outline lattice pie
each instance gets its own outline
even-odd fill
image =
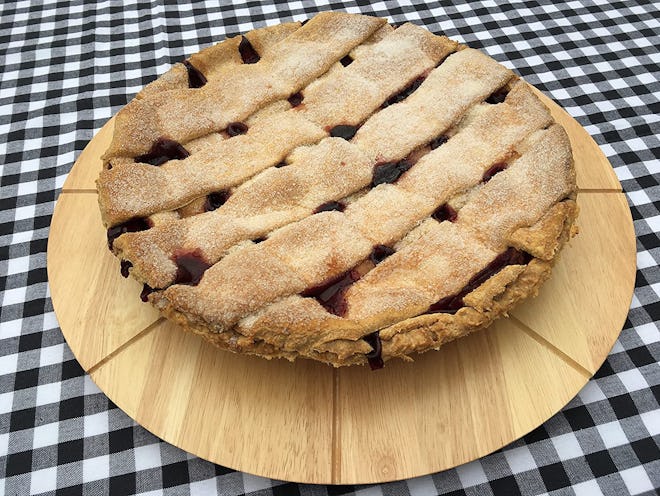
[[[145,88],[116,117],[115,130],[98,182],[98,197],[111,251],[121,260],[121,271],[145,284],[142,298],[154,304],[166,317],[224,349],[266,357],[311,358],[337,366],[368,363],[377,368],[387,359],[425,351],[486,326],[536,290],[547,277],[562,245],[574,232],[576,183],[570,146],[566,134],[524,82],[488,56],[409,23],[393,28],[380,18],[327,12],[308,21],[254,30],[206,49],[178,64]]]

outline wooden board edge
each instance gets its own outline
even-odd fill
[[[98,363],[94,364],[87,368],[83,367],[86,370],[90,370],[90,375],[93,381],[96,383],[95,377],[98,376],[97,371],[102,368],[105,364],[110,362],[115,356],[123,351],[124,347],[123,344],[120,348],[111,353],[105,358]],[[342,479],[340,473],[336,473],[333,468],[332,477],[330,481],[296,481],[303,483],[342,484],[365,483],[376,483],[389,482],[385,480],[377,481],[357,482],[347,481]],[[81,188],[76,188],[74,183],[70,183],[67,187],[67,182],[70,177],[67,177],[62,189],[62,194],[84,194],[95,193],[96,190]],[[542,96],[544,103],[550,102],[556,107],[566,114],[570,119],[575,120],[558,105],[548,97],[532,86],[535,91]],[[580,126],[586,137],[592,141],[594,146],[598,148],[598,146],[583,128]],[[618,189],[604,190],[602,191],[617,193],[621,194],[620,184]],[[341,455],[341,447],[338,443],[337,448],[337,459],[339,459]],[[266,477],[279,478],[276,474],[259,474]],[[83,156],[82,152],[80,156],[74,165],[74,168],[80,163]],[[47,259],[48,261],[48,253],[50,250],[51,237],[49,236],[48,242],[47,255]],[[57,212],[57,206],[56,204],[51,225],[55,221],[55,217]],[[132,346],[132,340],[129,340],[129,342],[125,343],[126,347]],[[54,308],[56,307],[55,300],[57,298],[53,295],[52,299]],[[425,475],[429,475],[424,473],[409,476],[412,477]],[[105,129],[110,123],[112,120],[105,124],[101,130]],[[93,138],[95,139],[100,138],[98,135],[102,133],[100,132]],[[586,193],[590,193],[592,191],[587,189],[583,191]],[[561,410],[564,404],[557,409],[557,412]],[[241,468],[228,467],[237,470],[241,470]],[[333,467],[335,463],[335,458],[333,454]],[[480,455],[480,457],[489,454],[485,453]],[[150,327],[151,327],[159,321],[155,321]],[[587,382],[588,378],[585,378],[585,382],[581,387]],[[115,401],[115,399],[109,396],[112,401]],[[338,424],[337,428],[339,429],[342,427]],[[147,330],[145,329],[139,334],[141,334]],[[295,481],[295,479],[289,479],[287,480]],[[47,271],[49,265],[47,261]],[[633,279],[633,289],[634,287],[634,277]],[[129,414],[129,416],[134,417],[134,415]],[[334,451],[334,443],[333,441],[333,453]],[[576,395],[579,390],[579,388],[576,392]],[[400,479],[392,479],[395,480],[402,480]],[[615,173],[612,171],[610,172],[613,174]],[[632,290],[631,292],[631,299],[632,297]],[[153,433],[157,436],[159,434]],[[580,125],[575,121],[578,126]],[[605,360],[606,356],[602,359]],[[525,436],[524,434],[519,437]],[[428,473],[434,473],[433,471]],[[408,479],[408,476],[404,477]],[[617,181],[618,184],[618,178]],[[634,247],[634,241],[633,244]]]
[[[622,192],[622,187],[608,159],[594,139],[575,118],[568,113],[564,108],[543,92],[530,83],[526,83],[539,98],[549,110],[556,122],[563,126],[570,139],[572,145],[574,148],[576,143],[581,143],[594,152],[598,157],[600,162],[604,164],[607,163],[610,167],[599,167],[600,171],[605,177],[608,184],[604,186],[600,184],[598,187],[578,185],[578,191],[605,191]],[[573,152],[575,156],[575,150]]]
[[[133,407],[122,397],[114,393],[113,388],[108,388],[101,378],[104,374],[105,369],[114,365],[114,360],[119,360],[121,355],[127,352],[141,340],[163,330],[167,326],[174,325],[164,318],[161,318],[115,352],[88,371],[90,377],[96,386],[117,406],[140,426],[160,439],[185,452],[190,453],[208,462],[220,465],[229,469],[271,479],[304,484],[320,484],[329,485],[342,483],[334,481],[331,463],[319,468],[317,472],[325,472],[328,476],[311,479],[301,478],[284,470],[280,471],[264,471],[256,473],[228,461],[215,458],[202,457],[185,448],[185,444],[176,438],[151,429],[149,422],[143,422],[139,410],[141,406]],[[228,351],[216,349],[199,336],[178,329],[183,335],[187,335],[187,339],[200,340],[200,346],[208,353],[234,354]],[[326,365],[328,374],[332,374],[336,369],[328,365],[317,363],[312,365]],[[251,359],[264,360],[260,358],[252,356]],[[334,394],[329,396],[334,402]],[[328,459],[332,460],[332,453],[330,453]],[[279,359],[285,362],[285,359]]]
[[[96,194],[96,192],[80,191],[62,191],[58,196],[50,222],[46,256],[47,268],[47,281],[54,312],[60,329],[67,343],[83,370],[88,372],[107,360],[109,356],[116,354],[118,350],[123,348],[158,322],[165,319],[161,316],[156,316],[152,321],[141,326],[137,332],[125,341],[105,351],[102,355],[93,360],[87,360],[85,355],[76,352],[72,334],[73,330],[61,323],[62,306],[66,300],[66,294],[61,294],[66,290],[58,284],[52,282],[58,278],[54,275],[54,267],[53,256],[54,247],[66,241],[56,234],[58,225],[67,220],[66,202],[59,201],[62,194],[69,198],[81,195],[89,197],[90,193]]]
[[[625,193],[617,191],[586,191],[578,194],[597,195],[603,195],[603,198],[613,198],[612,209],[620,209],[620,213],[625,217],[625,224],[622,229],[615,232],[627,245],[627,252],[625,256],[627,262],[625,266],[626,272],[617,276],[617,284],[625,284],[626,288],[622,292],[628,295],[626,301],[625,312],[622,304],[620,319],[611,325],[612,332],[601,332],[600,334],[612,337],[603,350],[603,354],[596,359],[588,361],[580,361],[572,357],[572,350],[550,341],[540,332],[534,329],[534,325],[528,322],[524,316],[519,315],[517,307],[511,310],[510,317],[517,322],[526,330],[534,334],[534,338],[540,341],[546,342],[548,347],[555,348],[558,352],[566,355],[567,359],[573,362],[593,376],[604,363],[615,344],[624,326],[629,313],[634,294],[637,269],[637,256],[636,239],[632,214],[628,205]],[[578,225],[585,220],[578,217]]]
[[[480,451],[473,457],[468,457],[451,466],[439,466],[431,470],[425,470],[400,474],[396,477],[384,477],[371,479],[358,477],[350,477],[338,470],[336,473],[333,469],[333,484],[347,485],[380,484],[395,482],[414,478],[427,476],[456,468],[482,458],[498,451],[526,436],[540,426],[559,413],[572,399],[576,397],[593,376],[583,369],[576,368],[574,364],[568,362],[561,354],[557,354],[555,350],[541,342],[537,342],[539,350],[542,350],[552,356],[555,361],[564,365],[567,370],[573,371],[578,380],[574,383],[575,387],[567,397],[551,407],[551,414],[546,418],[541,420],[523,432],[516,433],[503,444],[492,449],[485,449]],[[522,334],[527,339],[533,340],[532,336],[513,319],[503,318],[495,322],[501,325],[506,322],[518,333]],[[476,332],[487,333],[491,328],[486,328]],[[341,460],[341,450],[337,455],[337,459]],[[460,343],[461,337],[453,343]],[[337,448],[342,449],[340,442]],[[309,481],[313,484],[318,482]]]

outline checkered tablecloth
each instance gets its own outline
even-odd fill
[[[555,494],[599,495],[652,494],[660,487],[660,334],[657,327],[660,320],[660,143],[660,67],[660,4],[646,1],[583,0],[564,3],[543,1],[405,2],[296,1],[274,5],[253,1],[237,6],[226,2],[116,1],[4,1],[0,7],[0,163],[2,168],[0,202],[0,286],[2,302],[0,336],[0,494],[156,494],[401,495],[470,494],[474,495]],[[79,366],[65,342],[54,315],[47,282],[46,251],[49,226],[57,195],[76,158],[99,128],[145,85],[175,62],[222,38],[268,24],[303,19],[328,8],[386,16],[394,23],[411,21],[485,51],[555,99],[589,131],[609,158],[630,202],[637,238],[637,282],[631,309],[619,340],[599,372],[565,408],[532,433],[497,452],[456,469],[410,480],[374,486],[308,486],[265,479],[211,464],[157,439],[130,419],[97,388]]]

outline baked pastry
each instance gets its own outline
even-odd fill
[[[325,12],[308,21],[254,30],[206,49],[179,64],[145,88],[116,117],[114,135],[97,182],[99,201],[111,251],[121,260],[121,272],[144,283],[142,298],[154,304],[166,317],[224,349],[266,357],[311,358],[337,366],[368,363],[376,369],[386,360],[428,350],[488,325],[538,289],[547,278],[561,248],[574,232],[576,187],[571,148],[565,132],[524,82],[488,56],[409,23],[395,28],[375,17]]]

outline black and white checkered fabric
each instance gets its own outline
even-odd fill
[[[2,169],[0,203],[0,284],[2,302],[0,336],[0,494],[151,494],[402,495],[468,494],[472,495],[557,494],[598,495],[653,494],[660,486],[660,268],[660,115],[660,4],[649,1],[574,0],[567,3],[525,0],[505,4],[499,1],[391,2],[296,1],[274,5],[252,1],[243,6],[209,1],[64,1],[4,1],[0,7],[0,162]],[[493,454],[452,470],[407,481],[371,486],[313,486],[279,482],[229,470],[194,457],[154,437],[131,420],[99,391],[75,360],[61,333],[51,304],[46,271],[46,251],[50,220],[57,195],[76,157],[102,125],[144,86],[174,63],[217,40],[267,24],[303,19],[328,8],[386,16],[394,23],[411,21],[485,51],[555,99],[589,131],[609,158],[629,199],[637,237],[637,283],[630,313],[620,337],[605,364],[581,392],[563,410],[526,437]]]

